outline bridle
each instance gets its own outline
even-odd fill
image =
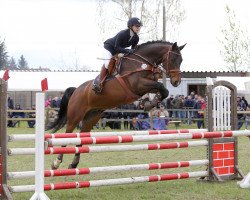
[[[165,72],[164,72],[165,74],[169,73],[168,74],[170,77],[178,75],[181,73],[180,69],[170,69],[170,61],[169,57],[171,53],[176,55],[181,56],[181,54],[179,53],[177,53],[173,51],[169,50],[166,58],[163,58],[162,62],[163,64],[165,59],[167,59],[168,63],[167,61],[167,71],[166,73],[166,70],[163,68]]]
[[[147,64],[151,66],[155,69],[160,67],[162,72],[170,76],[171,77],[177,75],[178,75],[182,72],[178,69],[171,69],[170,71],[170,62],[169,57],[171,53],[174,54],[182,56],[181,55],[180,53],[177,53],[173,51],[169,50],[166,57],[162,59],[162,63],[164,63],[164,61],[166,58],[168,62],[167,63],[167,70],[166,70],[162,67],[159,66],[154,63],[150,62],[149,60],[142,56],[136,53],[131,53],[142,60],[141,62],[140,60],[128,57],[127,55],[122,58],[124,58],[130,60],[132,60],[138,62],[142,64]]]

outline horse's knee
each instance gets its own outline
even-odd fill
[[[168,97],[169,93],[169,91],[164,87],[163,83],[159,83],[158,81],[158,88],[161,95],[161,100],[162,100]]]
[[[169,93],[169,92],[165,87],[162,93],[161,92],[162,97],[162,100],[168,97]]]

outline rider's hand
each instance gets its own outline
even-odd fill
[[[130,54],[134,53],[134,49],[129,49],[128,53]]]

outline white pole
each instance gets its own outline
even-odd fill
[[[44,192],[44,131],[45,133],[44,126],[45,128],[44,115],[45,97],[44,93],[37,93],[36,96],[36,128],[35,132],[36,136],[35,141],[35,173],[36,171],[35,178],[35,191],[34,195],[29,199],[31,200],[50,200]]]

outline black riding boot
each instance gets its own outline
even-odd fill
[[[101,94],[103,87],[104,82],[108,74],[108,68],[107,70],[103,64],[99,77],[98,75],[94,81],[93,88],[92,88],[97,94]]]

